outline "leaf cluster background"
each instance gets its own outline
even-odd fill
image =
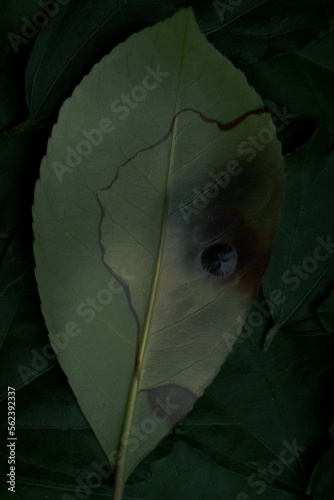
[[[50,133],[60,107],[93,64],[131,34],[168,17],[183,6],[192,6],[201,29],[211,43],[241,69],[274,115],[285,158],[286,186],[279,229],[261,291],[241,337],[218,376],[191,412],[161,445],[140,464],[129,479],[124,499],[224,499],[325,500],[334,498],[333,449],[333,330],[333,249],[328,244],[327,257],[311,272],[310,261],[320,240],[325,242],[333,236],[334,120],[334,41],[331,20],[334,14],[334,4],[325,0],[311,1],[232,0],[219,2],[165,0],[158,2],[72,0],[58,4],[58,14],[49,17],[44,27],[13,49],[9,32],[22,36],[23,25],[50,2],[2,0],[0,28],[0,257],[0,323],[1,407],[1,498],[11,498],[7,488],[7,385],[15,387],[17,400],[17,499],[111,498],[112,487],[103,452],[78,406],[66,379],[48,345],[34,273],[31,220],[34,187]],[[290,464],[281,468],[279,458],[287,443],[301,448]],[[263,301],[270,301],[275,290],[280,290],[285,298],[283,305],[273,305],[269,315]],[[263,349],[268,330],[275,333],[268,350]],[[295,276],[293,284],[286,279]]]

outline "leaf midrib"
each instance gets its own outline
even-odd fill
[[[159,282],[162,260],[162,256],[165,245],[169,204],[169,190],[171,175],[173,154],[175,147],[175,140],[177,125],[177,119],[176,117],[171,133],[171,146],[170,146],[168,163],[166,175],[164,199],[161,222],[161,229],[159,237],[157,256],[155,261],[154,274],[151,287],[147,309],[145,313],[142,332],[139,334],[136,359],[135,364],[134,371],[129,392],[129,397],[125,415],[125,419],[120,438],[119,457],[123,458],[124,448],[122,437],[128,431],[130,431],[133,419],[135,406],[139,383],[140,371],[145,353],[156,299]],[[126,448],[122,465],[116,469],[115,474],[114,490],[112,500],[120,500],[126,479]],[[189,27],[189,16],[184,31],[184,36],[179,68],[179,73],[178,77],[180,82],[182,71],[186,38]],[[174,113],[175,118],[178,106],[178,99],[176,99]]]

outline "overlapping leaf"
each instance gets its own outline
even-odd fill
[[[249,81],[263,97],[269,97],[277,102],[288,106],[292,112],[313,121],[327,125],[329,131],[333,132],[334,128],[333,109],[334,109],[332,88],[334,83],[334,68],[332,55],[334,44],[334,33],[333,28],[325,37],[318,41],[314,41],[304,48],[290,54],[286,54],[275,58],[252,65],[241,65]]]
[[[216,47],[231,60],[246,63],[252,63],[294,50],[304,46],[307,42],[324,35],[330,28],[330,16],[334,14],[334,6],[324,0],[316,5],[311,1],[278,3],[273,0],[232,1],[228,0],[209,2],[195,0],[176,2],[172,0],[136,2],[126,0],[103,2],[96,2],[92,0],[73,0],[60,5],[56,16],[50,16],[47,26],[39,34],[27,68],[26,77],[26,95],[32,121],[37,121],[57,109],[82,77],[99,58],[134,32],[156,23],[172,14],[183,5],[193,6],[201,30]]]

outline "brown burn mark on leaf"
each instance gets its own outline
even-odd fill
[[[171,424],[171,429],[176,426],[178,422],[186,416],[192,408],[199,396],[198,396],[190,390],[184,387],[172,383],[161,386],[143,390],[143,391],[147,392],[148,400],[149,404],[156,419],[162,422],[167,421]]]
[[[136,359],[135,368],[136,377],[139,378],[140,374],[139,352],[141,329],[140,319],[132,303],[130,286],[115,270],[111,268],[105,260],[106,250],[102,242],[102,226],[106,213],[105,208],[99,194],[101,192],[110,190],[119,177],[120,169],[125,167],[141,153],[145,151],[150,150],[156,147],[168,138],[171,134],[174,128],[177,117],[185,112],[190,112],[199,115],[203,122],[208,123],[215,123],[220,131],[227,131],[231,130],[243,122],[248,116],[255,115],[260,115],[264,113],[269,113],[268,109],[264,106],[263,107],[248,111],[231,122],[223,123],[215,119],[204,116],[200,111],[190,108],[186,108],[179,111],[174,115],[170,126],[166,134],[160,139],[153,144],[139,150],[123,163],[117,167],[116,174],[112,181],[106,186],[96,190],[96,197],[100,210],[100,217],[98,229],[98,241],[101,252],[101,259],[103,264],[107,270],[122,286],[126,295],[129,308],[135,320],[137,327]],[[260,280],[256,280],[256,287],[253,281],[248,279],[248,288],[252,287],[257,290],[261,282],[262,275],[268,263],[269,253],[267,257],[261,266],[259,259],[253,274],[257,274],[257,270],[262,270],[260,274]],[[239,266],[237,266],[236,272],[240,271],[242,264],[245,259],[243,255],[243,250],[240,248],[238,258]],[[235,278],[235,272],[228,282]],[[244,236],[248,232],[244,229]],[[247,280],[244,280],[245,285]]]

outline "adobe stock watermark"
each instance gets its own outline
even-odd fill
[[[122,435],[121,441],[127,448],[129,453],[133,453],[155,430],[160,424],[171,418],[178,409],[179,405],[171,403],[168,395],[164,401],[158,398],[155,400],[156,406],[152,413],[152,417],[147,417],[137,426],[132,426],[130,431]],[[75,489],[75,496],[65,493],[61,496],[61,500],[88,500],[94,492],[93,490],[100,487],[103,483],[103,480],[109,479],[112,474],[112,470],[108,461],[104,461],[99,463],[93,461],[92,466],[95,470],[84,479],[76,478],[77,485]],[[124,462],[124,457],[120,458],[120,454],[118,450],[114,450],[108,455],[108,459],[117,466]]]
[[[256,157],[258,151],[263,151],[267,145],[271,143],[276,136],[276,133],[283,131],[285,127],[289,125],[292,120],[298,116],[289,112],[286,106],[284,106],[281,113],[276,107],[270,111],[271,115],[271,122],[269,126],[261,129],[256,136],[248,136],[246,140],[242,141],[238,146],[237,150],[239,154],[243,156],[243,159],[249,162],[253,161]]]
[[[282,282],[290,287],[290,291],[295,291],[299,288],[303,281],[306,281],[310,276],[312,274],[318,270],[319,264],[326,261],[334,251],[334,243],[332,240],[332,235],[330,234],[324,239],[320,237],[315,238],[318,245],[314,248],[313,255],[303,258],[301,265],[297,265],[293,264],[290,269],[284,272],[282,276]]]
[[[194,193],[194,197],[191,203],[185,205],[180,202],[179,206],[184,221],[188,224],[192,215],[197,215],[209,204],[212,199],[216,198],[221,190],[226,188],[230,183],[232,177],[238,175],[242,172],[242,168],[237,160],[230,160],[226,165],[225,170],[216,173],[212,171],[208,174],[213,181],[209,182],[204,186],[204,190],[201,191],[197,188],[192,188],[192,192]]]
[[[274,482],[278,477],[282,475],[287,465],[290,465],[299,458],[301,452],[303,452],[307,448],[297,444],[296,438],[295,440],[294,438],[291,444],[285,440],[282,443],[282,448],[277,459],[271,461],[266,468],[257,468],[257,474],[251,474],[248,478],[247,484],[251,488],[257,488],[255,491],[257,495],[261,495],[266,490],[267,486]],[[235,500],[250,500],[255,497],[251,497],[245,492],[241,492],[236,495]]]
[[[202,190],[195,187],[191,189],[194,196],[191,202],[187,204],[180,203],[178,207],[186,224],[189,224],[191,216],[199,214],[201,210],[207,207],[211,201],[217,197],[221,191],[227,188],[233,177],[239,175],[243,170],[239,160],[231,160],[227,162],[224,170],[217,172],[210,171],[209,174],[211,181],[206,184]],[[275,107],[271,112],[272,121],[269,126],[261,129],[256,136],[249,136],[237,146],[237,152],[241,157],[242,161],[250,162],[255,159],[259,151],[263,151],[267,145],[271,143],[276,136],[276,132],[281,132],[290,122],[297,115],[291,114],[285,106],[281,112]]]
[[[95,148],[101,145],[105,136],[110,134],[116,129],[116,118],[121,121],[127,119],[130,115],[132,110],[137,108],[139,104],[145,100],[150,92],[154,91],[164,79],[171,73],[161,70],[160,64],[156,64],[155,69],[147,65],[145,69],[146,72],[138,85],[134,86],[128,94],[122,93],[118,98],[113,100],[110,105],[110,110],[114,113],[114,118],[102,117],[99,122],[97,127],[90,130],[85,129],[81,130],[82,138],[74,147],[68,145],[65,149],[66,151],[63,163],[59,161],[52,161],[52,167],[58,180],[62,182],[65,173],[70,173],[81,164],[84,158],[89,156]]]
[[[44,27],[48,23],[49,19],[57,15],[59,11],[60,5],[68,4],[70,0],[49,0],[45,2],[39,0],[38,4],[41,8],[41,10],[35,12],[31,21],[26,17],[21,17],[22,25],[20,36],[16,33],[10,32],[6,35],[15,53],[17,54],[21,45],[25,45],[38,34],[40,28]]]
[[[59,352],[67,347],[72,339],[79,336],[82,332],[82,330],[76,321],[68,321],[64,326],[63,330],[56,333],[49,332],[50,343],[45,344],[40,352],[36,349],[31,349],[32,358],[29,366],[18,364],[17,369],[25,386],[34,379],[49,366],[50,361],[54,360]],[[100,289],[94,297],[89,296],[76,307],[76,314],[84,319],[85,323],[91,323],[97,314],[103,311],[103,309],[111,303],[114,295],[124,291],[122,286],[114,277],[109,280],[106,288]],[[121,274],[122,278],[127,281],[135,280],[135,276],[127,275],[123,267]]]
[[[91,323],[94,319],[97,313],[101,312],[106,306],[110,304],[112,300],[114,295],[123,292],[123,287],[115,278],[111,278],[108,284],[107,288],[102,289],[98,291],[95,297],[88,297],[76,307],[76,314],[81,317],[84,317],[86,323]],[[126,274],[125,267],[121,271],[121,276],[123,280],[127,282],[135,280],[135,276]]]
[[[296,291],[312,274],[318,270],[319,265],[329,259],[334,252],[334,244],[331,233],[324,238],[320,237],[315,238],[317,244],[314,248],[312,255],[304,258],[300,265],[293,264],[290,268],[283,273],[281,277],[282,284],[286,286],[285,290]],[[259,327],[263,324],[264,318],[268,318],[272,317],[276,306],[283,304],[287,298],[282,289],[276,288],[271,291],[269,298],[262,301],[255,300],[251,311],[247,318],[247,320],[243,325],[240,335],[227,334],[224,340],[230,352],[233,351],[235,343],[241,343],[252,335],[255,329]],[[241,317],[236,320],[242,322]]]

